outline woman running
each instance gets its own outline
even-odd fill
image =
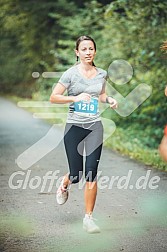
[[[83,228],[89,233],[99,233],[100,229],[95,223],[92,215],[95,203],[97,192],[97,171],[102,149],[103,141],[103,126],[101,122],[98,106],[98,102],[109,103],[111,108],[114,109],[117,107],[117,101],[114,99],[106,95],[105,88],[107,73],[106,71],[95,66],[94,59],[96,52],[96,43],[90,36],[82,36],[77,39],[75,52],[77,59],[77,64],[76,64],[63,73],[52,93],[50,99],[51,103],[57,103],[61,104],[70,103],[69,107],[69,111],[65,128],[64,137],[64,141],[67,158],[69,166],[69,173],[64,176],[60,185],[57,191],[57,196],[56,196],[58,204],[63,204],[67,201],[69,194],[68,188],[70,184],[78,183],[82,176],[83,172],[83,156],[84,150],[86,155],[85,160],[85,178],[86,182],[84,195],[85,203],[85,216],[83,220]],[[68,95],[64,96],[66,89]]]

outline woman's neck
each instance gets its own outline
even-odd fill
[[[89,71],[93,69],[94,67],[92,64],[86,63],[81,62],[79,65],[82,70],[85,71]]]
[[[95,66],[88,64],[84,64],[80,63],[78,66],[78,69],[81,75],[85,77],[83,78],[91,79],[95,77],[96,77],[98,71],[97,70],[95,67]]]

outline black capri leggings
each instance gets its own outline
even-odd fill
[[[78,183],[81,178],[83,174],[83,157],[85,153],[85,177],[86,181],[92,182],[96,180],[97,171],[102,149],[103,141],[103,126],[101,121],[96,121],[98,122],[79,124],[67,123],[65,128],[64,137],[64,141],[69,167],[70,172],[69,177],[71,183]]]

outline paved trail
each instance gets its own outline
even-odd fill
[[[122,156],[114,153],[110,150],[104,148],[99,168],[102,172],[98,181],[99,188],[95,211],[95,216],[98,220],[98,224],[101,228],[101,234],[89,235],[82,230],[82,219],[84,214],[83,189],[78,190],[78,185],[72,185],[70,192],[70,197],[66,204],[62,206],[58,206],[55,199],[56,183],[61,176],[67,171],[67,162],[62,141],[57,148],[53,148],[54,144],[61,134],[61,128],[55,128],[50,131],[51,126],[39,119],[34,119],[31,114],[18,107],[13,103],[1,98],[0,103],[0,185],[1,192],[0,201],[0,251],[19,252],[27,251],[32,252],[115,252],[123,251],[126,252],[167,252],[167,201],[166,197],[167,187],[167,173],[158,171]],[[17,159],[21,154],[38,141],[41,143],[37,152],[34,148],[32,154],[28,149],[24,157],[32,166],[26,168],[23,158]],[[52,175],[57,170],[57,178],[52,188],[50,178],[44,185],[44,179],[46,174]],[[46,153],[48,150],[48,154],[33,164],[35,157],[38,157],[39,153]],[[147,176],[145,183],[146,189],[138,188],[143,185],[145,176]],[[51,134],[47,137],[43,138],[49,132]],[[151,185],[155,188],[151,189]]]

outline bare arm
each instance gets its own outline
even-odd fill
[[[52,92],[51,96],[50,97],[50,102],[53,103],[64,104],[68,103],[82,101],[80,100],[90,101],[91,97],[90,95],[86,93],[82,93],[76,96],[64,96],[64,92],[66,91],[66,87],[60,83],[57,83],[57,84],[53,91]]]
[[[74,96],[65,96],[63,95],[66,90],[66,86],[65,88],[61,83],[57,83],[57,84],[53,90],[51,95],[50,98],[50,102],[53,103],[65,104],[66,103],[74,102]]]
[[[105,91],[105,87],[103,87],[100,95],[99,96],[99,101],[103,103],[109,103],[111,108],[115,109],[116,107],[117,109],[117,102],[114,98],[107,96],[106,92]]]
[[[165,92],[166,97],[167,95],[167,87],[166,85]]]
[[[163,159],[163,160],[167,162],[167,135],[164,135],[159,146],[159,150],[160,154]]]

